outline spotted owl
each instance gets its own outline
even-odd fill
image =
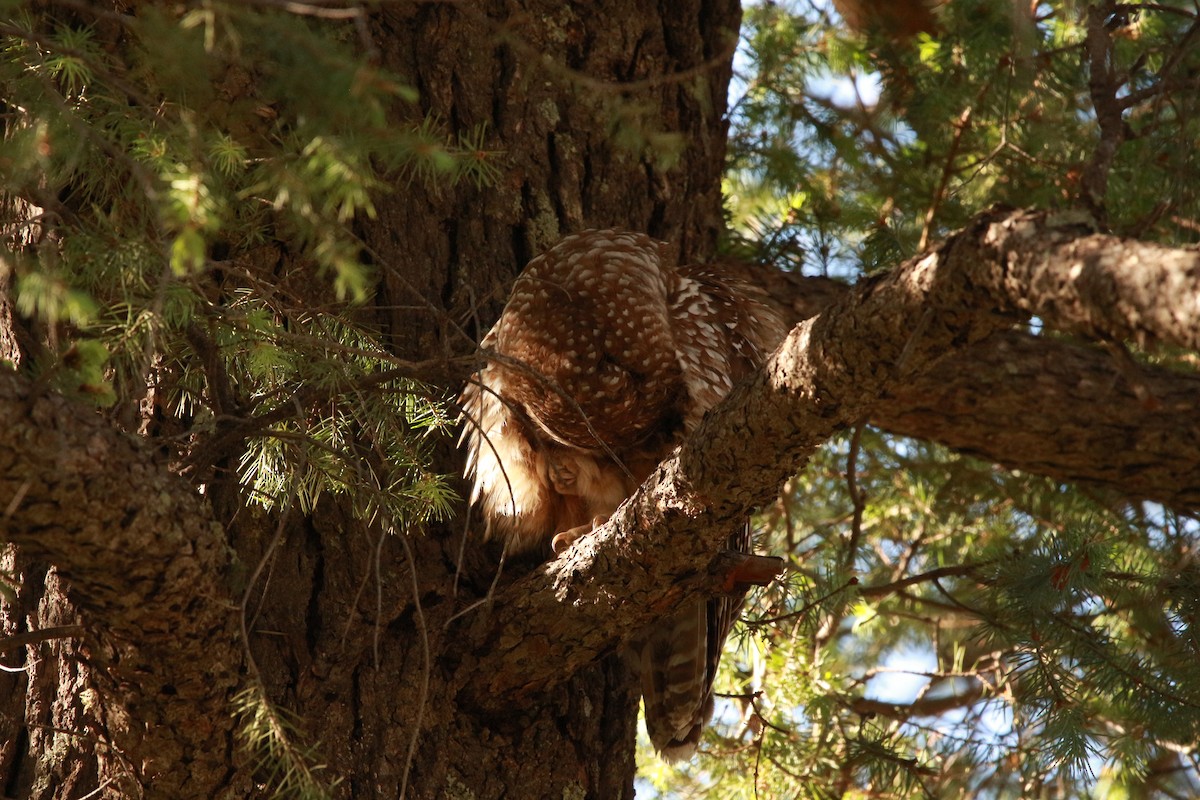
[[[528,264],[516,281],[500,319],[481,342],[488,360],[462,393],[468,478],[473,482],[472,501],[482,509],[487,535],[504,539],[509,551],[560,552],[611,514],[717,402],[783,338],[784,322],[763,292],[714,266],[677,266],[666,245],[642,234],[615,230],[594,230],[571,235]],[[691,756],[712,710],[712,682],[723,645],[743,598],[721,597],[692,602],[635,637],[629,648],[641,674],[646,723],[654,747],[670,761]],[[750,551],[748,525],[731,534],[730,547]]]

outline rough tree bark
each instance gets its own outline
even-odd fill
[[[564,558],[502,585],[489,603],[496,553],[462,540],[464,524],[391,539],[353,523],[334,503],[280,519],[253,512],[217,471],[202,499],[144,448],[18,376],[0,375],[0,536],[21,545],[21,594],[3,609],[4,635],[18,634],[24,674],[0,673],[5,748],[0,753],[5,788],[20,797],[75,797],[104,785],[98,796],[245,797],[254,795],[252,770],[238,756],[227,705],[247,666],[237,632],[246,575],[280,534],[269,581],[253,595],[259,610],[247,643],[272,699],[295,712],[348,797],[631,797],[636,694],[620,661],[605,657],[621,638],[689,593],[714,588],[713,554],[730,519],[767,500],[804,457],[839,427],[868,418],[955,444],[955,432],[937,425],[940,404],[929,400],[936,371],[957,357],[963,374],[945,400],[959,408],[1001,368],[981,357],[1020,313],[1037,313],[1051,326],[1111,337],[1152,337],[1193,347],[1199,269],[1197,253],[1146,247],[1052,225],[1036,215],[1002,214],[986,218],[938,252],[887,277],[865,283],[794,332],[767,370],[737,392],[598,535],[587,537]],[[379,217],[362,230],[383,275],[376,314],[404,359],[461,353],[496,312],[513,271],[561,231],[600,223],[625,225],[669,239],[686,259],[708,254],[718,228],[724,97],[739,8],[735,3],[676,4],[668,11],[618,1],[577,9],[536,1],[511,14],[506,4],[386,6],[373,27],[384,61],[421,87],[424,108],[463,130],[486,121],[506,164],[500,186],[427,192],[418,187],[381,200]],[[659,131],[683,133],[686,145],[680,162],[666,169],[650,152],[624,151],[605,136],[612,119],[604,82],[623,82]],[[1177,280],[1168,299],[1151,282],[1104,291],[1113,259],[1137,256],[1150,265],[1145,278]],[[1016,449],[1007,462],[1070,472],[1081,459]],[[1113,367],[1088,355],[1052,387],[1068,393],[1079,374]],[[1175,460],[1174,443],[1156,435],[1144,439],[1147,462]],[[1155,373],[1150,394],[1161,399],[1195,384]],[[1020,339],[1021,375],[1054,345]],[[1075,432],[1078,453],[1100,453],[1106,441]],[[1194,474],[1176,480],[1181,504],[1195,502]],[[999,439],[964,445],[1004,461]],[[299,263],[249,265],[294,271],[297,285],[310,277]],[[1195,431],[1195,406],[1182,401],[1174,410]],[[1085,474],[1099,483],[1115,480],[1099,468]],[[1020,425],[1017,415],[997,415],[996,425]],[[1059,429],[1077,418],[1060,406]],[[978,424],[989,412],[982,402],[970,417]],[[447,449],[443,467],[457,470],[457,458]],[[226,446],[211,461],[236,457]],[[56,567],[42,582],[40,563]]]
[[[1007,467],[1089,487],[1122,500],[1151,500],[1182,511],[1200,510],[1200,475],[1196,468],[1196,453],[1200,452],[1200,378],[1195,373],[1150,365],[1135,359],[1124,347],[1106,338],[1104,347],[1052,333],[1040,336],[1021,330],[1005,330],[964,349],[949,353],[927,372],[891,390],[890,401],[878,404],[866,421],[889,432],[937,442]],[[793,323],[815,316],[851,290],[823,279],[799,278],[785,274],[759,273],[770,280],[775,297],[791,310]],[[1068,420],[1061,412],[1066,408],[1073,410]]]

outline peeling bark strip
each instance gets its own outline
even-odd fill
[[[819,445],[844,426],[869,416],[905,386],[919,379],[942,358],[1009,326],[1017,314],[1038,314],[1049,328],[1196,347],[1200,334],[1193,322],[1200,316],[1200,253],[1093,234],[1040,213],[997,211],[986,214],[937,249],[885,275],[864,281],[817,317],[796,326],[765,368],[706,417],[697,431],[600,530],[504,593],[492,617],[472,619],[464,640],[474,655],[461,675],[464,690],[481,707],[498,707],[556,684],[691,594],[707,589],[707,569],[732,521],[771,499]]]
[[[233,723],[229,702],[242,654],[237,635],[235,607],[223,582],[230,559],[220,531],[205,504],[186,483],[173,476],[131,438],[116,431],[102,418],[40,389],[14,373],[0,373],[0,540],[17,543],[25,554],[53,563],[74,585],[78,603],[89,611],[89,621],[120,654],[119,661],[104,666],[113,682],[108,734],[121,752],[149,754],[149,759],[131,765],[146,797],[212,797],[228,776]]]

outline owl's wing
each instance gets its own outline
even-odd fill
[[[764,293],[716,267],[676,267],[663,244],[641,234],[605,230],[573,234],[530,263],[516,282],[501,318],[482,344],[504,358],[488,363],[462,394],[469,476],[474,482],[472,500],[481,506],[490,534],[503,537],[512,549],[535,549],[555,534],[610,514],[684,435],[783,337],[783,322]],[[640,655],[647,722],[654,745],[668,760],[690,756],[712,711],[712,685],[722,648],[740,608],[741,596],[689,601],[677,613],[642,632],[633,648]],[[738,531],[729,546],[749,551],[748,533]]]

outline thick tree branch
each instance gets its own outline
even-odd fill
[[[155,460],[136,440],[114,430],[99,417],[11,372],[0,372],[0,539],[18,544],[25,553],[53,564],[72,582],[78,604],[89,613],[89,630],[121,653],[118,660],[105,666],[127,719],[108,732],[121,750],[153,754],[137,766],[146,797],[211,797],[228,777],[233,722],[230,701],[242,656],[229,588],[223,583],[230,561],[223,534],[194,490]]]
[[[892,703],[864,698],[855,698],[849,705],[857,713],[864,716],[881,716],[889,719],[905,721],[918,717],[935,717],[952,710],[971,707],[988,696],[989,686],[977,678],[973,678],[963,690],[950,694],[941,694],[921,697],[909,703]]]
[[[1052,214],[1014,213],[1001,224],[989,225],[983,244],[999,258],[1000,269],[976,263],[967,278],[988,293],[1006,313],[1017,311],[1039,316],[1047,328],[1106,341],[1132,340],[1143,346],[1160,344],[1200,350],[1200,255],[1196,249],[1178,249],[1100,234],[1082,235],[1079,227],[1060,223]]]
[[[1200,375],[1138,363],[1121,351],[1071,343],[1059,337],[1040,336],[1009,329],[947,356],[926,373],[901,386],[872,412],[869,422],[890,432],[937,442],[1010,468],[1088,486],[1135,500],[1154,500],[1181,511],[1200,511],[1200,479],[1195,464],[1200,445]],[[758,279],[768,278],[771,294],[788,309],[794,324],[817,314],[849,292],[850,286],[823,279],[801,278],[773,271],[759,272]]]
[[[463,687],[480,706],[497,707],[556,683],[672,608],[688,594],[712,589],[707,568],[729,529],[753,508],[769,501],[812,452],[838,430],[874,412],[932,370],[940,359],[1004,329],[1023,314],[1038,314],[1047,326],[1117,339],[1129,337],[1195,347],[1200,333],[1192,323],[1200,309],[1200,253],[1117,239],[1058,224],[1043,214],[1000,211],[987,214],[936,250],[878,278],[866,280],[816,318],[796,326],[765,368],[706,417],[697,431],[599,531],[506,591],[490,617],[480,615],[466,622]]]
[[[707,418],[698,432],[599,532],[512,588],[497,602],[495,615],[469,615],[463,619],[460,686],[481,707],[501,708],[516,695],[539,693],[676,605],[687,594],[720,591],[725,571],[717,554],[728,531],[749,509],[768,501],[811,453],[838,429],[866,417],[906,425],[897,407],[916,408],[915,398],[953,358],[980,351],[1022,313],[1037,313],[1051,327],[1195,347],[1200,255],[1056,226],[1043,215],[1003,212],[987,216],[935,252],[851,290],[819,316],[797,327],[766,368]],[[126,437],[12,374],[0,376],[0,536],[59,566],[81,593],[80,601],[128,652],[112,669],[135,723],[124,736],[148,738],[160,761],[142,768],[150,783],[170,764],[182,784],[158,782],[154,790],[180,797],[206,793],[229,744],[227,699],[240,658],[233,612],[221,583],[229,558],[201,500]],[[200,731],[182,722],[199,716],[216,725]],[[1195,410],[1180,399],[1182,419],[1194,419]]]

